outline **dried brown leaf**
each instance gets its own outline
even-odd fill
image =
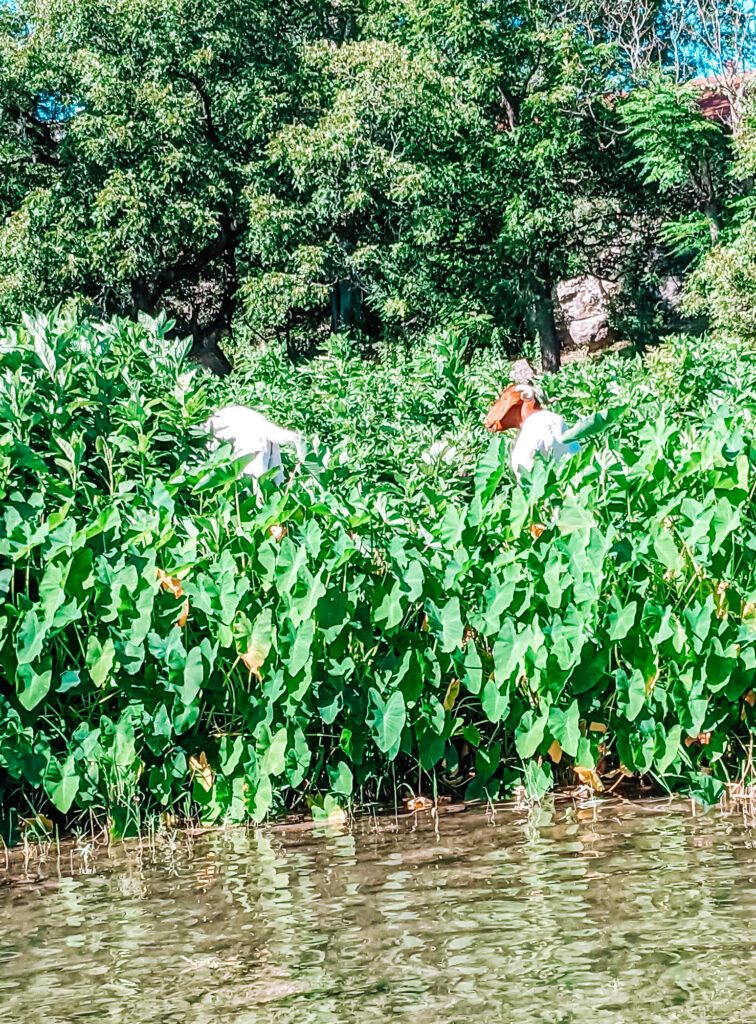
[[[594,791],[599,792],[603,791],[604,786],[598,774],[595,769],[575,765],[573,769],[582,784],[587,786]]]
[[[184,593],[181,581],[176,577],[169,576],[164,570],[157,568],[157,576],[163,589],[173,594],[177,599],[183,597]]]
[[[261,669],[266,656],[265,652],[253,646],[247,652],[240,655],[240,658],[251,674],[255,675],[258,681],[262,681]]]
[[[418,795],[407,798],[403,801],[405,810],[409,813],[413,813],[431,810],[434,805],[431,799],[423,795]]]
[[[460,681],[458,678],[454,678],[449,683],[443,703],[444,709],[448,711],[451,710],[460,691]]]
[[[339,806],[335,806],[329,813],[327,819],[328,824],[333,827],[341,827],[345,825],[347,821],[347,816],[345,810]]]
[[[211,790],[214,783],[214,772],[208,763],[206,755],[203,750],[198,756],[191,755],[188,761],[193,777],[197,779],[202,787],[207,793]]]
[[[700,732],[696,737],[686,736],[684,743],[688,748],[696,744],[703,746],[709,745],[712,735],[710,731],[708,732]]]

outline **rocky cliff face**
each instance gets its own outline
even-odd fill
[[[589,274],[561,282],[557,287],[557,301],[556,318],[563,349],[586,348],[591,352],[614,343],[617,339],[609,322],[609,308],[611,299],[620,291],[621,283],[600,279]]]
[[[622,340],[611,325],[611,303],[621,292],[622,282],[603,279],[589,274],[561,282],[557,287],[555,316],[564,353],[578,349],[594,352]],[[660,308],[672,313],[678,309],[682,296],[682,283],[681,278],[669,275],[660,280],[657,295],[657,301]]]

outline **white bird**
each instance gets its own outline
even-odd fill
[[[282,464],[280,446],[284,444],[295,444],[300,459],[304,458],[304,440],[299,434],[273,424],[262,414],[240,405],[230,405],[220,409],[207,421],[206,428],[219,441],[231,442],[235,459],[253,457],[242,470],[243,475],[258,478],[271,469],[279,470],[273,478],[279,486],[283,481]]]
[[[511,465],[517,479],[521,479],[522,472],[532,470],[536,453],[540,452],[557,460],[566,455],[575,454],[580,448],[576,441],[564,442],[560,439],[570,427],[562,417],[541,407],[536,390],[531,385],[513,384],[508,387],[490,409],[484,424],[489,431],[498,432],[508,429],[518,429],[518,433],[510,457]]]

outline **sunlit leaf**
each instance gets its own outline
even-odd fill
[[[398,749],[398,745],[406,719],[406,711],[404,698],[401,691],[395,691],[385,702],[376,690],[371,688],[369,693],[371,704],[371,714],[368,719],[376,745],[381,752],[388,753],[393,759]]]
[[[445,710],[450,711],[453,707],[460,690],[460,679],[455,678],[450,681],[443,702],[443,706]]]
[[[188,761],[193,777],[206,792],[210,792],[214,784],[215,776],[213,771],[208,762],[206,755],[203,750],[197,757],[193,755],[189,757]]]

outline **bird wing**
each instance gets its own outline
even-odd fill
[[[562,417],[548,410],[540,410],[530,416],[525,420],[512,449],[511,462],[513,470],[518,477],[523,469],[532,469],[536,452],[551,455],[556,459],[568,454],[573,454],[579,450],[577,442],[562,443],[560,439],[567,429],[567,423]]]
[[[304,459],[304,440],[300,435],[274,424],[263,415],[244,406],[232,405],[218,410],[207,422],[206,427],[218,440],[231,442],[235,458],[254,457],[244,468],[243,475],[258,477],[271,468],[282,467],[280,444],[295,444],[300,458]],[[275,478],[277,483],[282,483],[283,473],[278,473]]]
[[[274,424],[263,415],[244,406],[232,405],[219,410],[207,421],[207,428],[220,440],[230,440],[247,454],[262,450],[265,443],[282,444],[293,444],[298,447],[304,443],[302,437],[298,434]]]

